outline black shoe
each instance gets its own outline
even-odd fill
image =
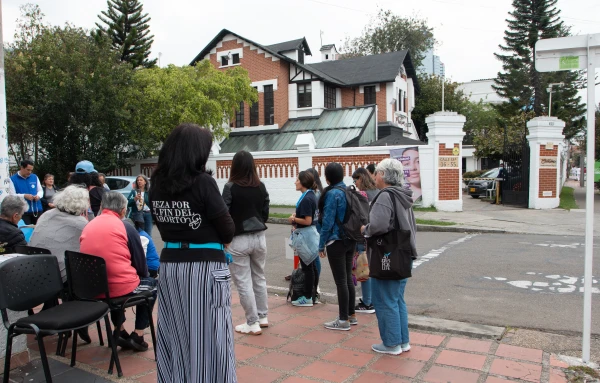
[[[283,278],[287,281],[290,281],[291,279],[291,275],[288,275]]]
[[[147,351],[148,349],[148,343],[145,342],[143,336],[139,336],[136,332],[132,332],[129,337],[128,341],[131,348],[137,351]]]
[[[87,328],[83,328],[76,330],[77,334],[80,339],[87,344],[89,344],[92,342],[88,332],[88,328],[86,327]]]
[[[371,314],[375,312],[374,306],[372,304],[370,305],[365,305],[361,298],[360,300],[359,298],[359,302],[355,307],[355,312],[358,313],[366,313]]]
[[[118,337],[117,344],[123,349],[128,350],[126,349],[131,349],[131,346],[129,342],[129,339],[131,335],[124,330],[121,330]]]

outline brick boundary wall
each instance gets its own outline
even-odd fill
[[[558,198],[556,189],[557,181],[557,168],[539,168],[539,183],[538,198]],[[554,145],[552,150],[546,149],[544,145],[540,145],[539,148],[540,156],[547,156],[554,157],[558,159],[558,145]],[[552,196],[543,196],[543,191],[552,191]]]
[[[260,178],[288,178],[297,177],[299,171],[298,158],[294,157],[289,158],[283,158],[255,159],[255,163],[257,167],[257,171]],[[216,179],[228,179],[230,174],[232,160],[217,160],[215,175]]]
[[[365,167],[369,164],[373,163],[377,164],[382,160],[386,158],[390,158],[389,154],[375,154],[373,155],[361,155],[339,156],[313,156],[312,161],[313,167],[317,169],[322,177],[324,176],[323,172],[326,165],[331,162],[339,162],[344,168],[344,175],[350,177],[356,168]]]
[[[439,176],[438,181],[439,183],[438,200],[456,200],[460,199],[460,193],[461,191],[459,187],[460,167],[455,169],[439,169]],[[439,156],[453,156],[453,149],[447,149],[445,144],[439,144]],[[460,148],[460,144],[454,144],[454,148]]]

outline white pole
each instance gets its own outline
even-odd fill
[[[549,98],[549,108],[548,117],[552,116],[551,115],[552,98],[552,85],[550,85]]]
[[[441,77],[442,81],[442,112],[445,111],[445,104],[444,106],[445,100],[444,90],[445,88],[445,81],[444,76]]]
[[[591,315],[592,295],[593,238],[594,212],[594,200],[595,146],[595,63],[592,62],[594,57],[590,52],[590,40],[593,36],[588,34],[587,62],[588,60],[587,77],[587,160],[586,206],[585,254],[584,287],[583,337],[582,348],[582,358],[585,363],[590,362]],[[580,176],[584,176],[583,169]]]
[[[5,84],[4,53],[3,45],[2,20],[2,9],[1,0],[0,1],[0,201],[8,194],[9,176],[9,165],[8,144],[7,121],[6,101]]]

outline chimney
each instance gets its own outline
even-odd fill
[[[339,55],[334,44],[327,44],[329,45],[324,45],[320,48],[321,54],[321,58],[323,62],[337,60]]]

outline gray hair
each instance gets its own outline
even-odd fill
[[[0,206],[1,215],[6,218],[12,218],[16,214],[22,215],[28,210],[29,206],[23,197],[12,195],[7,195],[3,200]]]
[[[391,158],[386,158],[379,163],[376,167],[375,172],[381,172],[383,175],[383,180],[385,184],[392,186],[403,186],[405,182],[403,166],[401,162],[395,159]]]
[[[108,191],[103,194],[101,205],[103,209],[107,209],[119,214],[125,209],[126,209],[128,201],[121,193],[114,191]]]
[[[138,186],[137,181],[139,177],[142,177],[145,181],[146,182],[145,186],[145,190],[142,191],[146,192],[149,190],[150,186],[150,182],[147,176],[143,174],[138,174],[140,175],[136,176],[134,189],[137,190],[138,190]]]
[[[61,191],[60,191],[54,196],[52,201],[58,210],[73,215],[81,215],[87,211],[90,205],[89,200],[89,193],[86,188],[76,185],[70,185]]]

